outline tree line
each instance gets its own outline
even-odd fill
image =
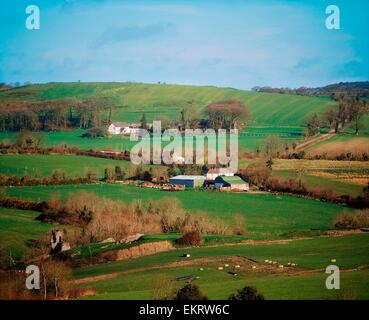
[[[307,132],[309,136],[313,136],[319,133],[320,128],[326,128],[334,131],[335,133],[339,133],[348,123],[353,123],[356,136],[363,127],[360,121],[362,118],[369,110],[368,102],[362,99],[357,95],[350,95],[343,93],[338,94],[332,94],[331,99],[336,102],[336,106],[325,112],[320,119],[316,113],[307,121]]]
[[[88,99],[82,100],[74,98],[57,99],[37,101],[22,101],[0,102],[0,131],[18,131],[23,129],[47,131],[52,130],[59,130],[73,128],[81,128],[86,129],[92,127],[100,127],[110,122],[111,112],[113,106],[112,99],[105,97],[89,97]]]

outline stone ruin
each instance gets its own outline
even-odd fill
[[[60,230],[52,230],[50,241],[51,247],[50,254],[53,254],[68,250],[71,248],[68,242],[65,242],[63,236],[63,232]]]

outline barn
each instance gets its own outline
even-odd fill
[[[187,188],[194,188],[203,187],[205,179],[205,177],[203,176],[191,175],[179,175],[169,179],[169,183],[173,185],[181,185],[186,187]]]
[[[249,184],[237,176],[218,176],[215,180],[215,184],[216,188],[221,188],[232,190],[249,191]]]

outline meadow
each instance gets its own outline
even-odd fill
[[[121,151],[130,150],[138,142],[130,141],[130,136],[111,136],[95,138],[82,138],[81,135],[86,131],[75,129],[75,130],[42,132],[42,146],[47,147],[65,145],[72,147],[77,147],[82,150],[106,150]],[[238,140],[240,151],[246,151],[256,152],[257,149],[261,147],[265,140],[269,136],[278,136],[283,144],[287,143],[291,145],[293,141],[298,141],[302,139],[302,128],[267,127],[247,127],[244,131],[239,133]],[[14,144],[16,139],[16,132],[0,132],[0,142],[11,144]],[[163,142],[161,146],[165,146],[168,142]]]
[[[87,172],[90,170],[96,174],[98,178],[103,178],[105,168],[109,168],[113,169],[117,166],[127,169],[131,163],[127,161],[107,159],[87,156],[67,155],[44,155],[36,154],[28,155],[16,154],[4,155],[0,156],[0,174],[22,176],[27,175],[31,177],[42,177],[49,176],[56,170],[64,172],[67,177],[75,178],[76,177],[85,177]]]
[[[175,193],[146,188],[140,188],[130,185],[106,184],[98,184],[94,185],[35,186],[29,187],[12,187],[6,188],[6,194],[24,199],[43,200],[49,199],[51,195],[57,193],[63,199],[82,190],[95,193],[101,196],[126,202],[138,201],[145,205],[150,200],[157,200],[165,197],[176,198],[182,203],[183,207],[191,213],[206,212],[210,218],[218,218],[232,225],[234,221],[234,215],[238,213],[245,217],[245,226],[247,230],[262,238],[288,236],[292,232],[308,232],[312,230],[326,230],[332,228],[332,220],[336,215],[344,210],[350,210],[339,205],[291,196],[267,194],[238,194],[213,191],[199,191],[189,190]]]
[[[179,276],[194,274],[201,278],[194,282],[212,299],[226,299],[229,295],[245,285],[253,285],[269,299],[327,299],[335,297],[333,293],[326,290],[324,286],[326,276],[324,272],[326,266],[330,264],[331,259],[336,259],[336,264],[343,270],[348,270],[341,273],[341,288],[353,292],[359,299],[368,299],[368,269],[360,271],[351,269],[369,265],[369,234],[361,234],[338,237],[322,237],[313,239],[293,240],[283,243],[229,245],[203,248],[189,248],[166,252],[131,260],[91,266],[75,269],[73,274],[76,279],[106,275],[118,272],[109,279],[99,280],[91,280],[79,286],[97,289],[97,295],[91,299],[149,299],[153,281],[157,277],[164,276],[173,280]],[[228,261],[233,257],[246,257],[255,263],[256,269],[242,265],[236,278],[227,272],[234,269],[232,265],[224,270],[216,270],[224,261]],[[275,261],[286,266],[289,261],[298,264],[298,269],[295,273],[289,274],[278,272],[274,273],[263,271],[262,267],[266,259]],[[184,258],[180,256],[185,252],[192,256],[186,259],[187,266],[181,266]],[[181,281],[178,286],[183,285]]]
[[[34,219],[41,213],[38,212],[4,208],[0,206],[0,247],[6,251],[7,255],[11,256],[14,258],[19,258],[28,244],[29,246],[32,242],[49,233],[52,227],[52,225],[48,223],[44,223]]]
[[[114,98],[115,107],[112,113],[112,120],[119,121],[138,122],[144,112],[147,116],[147,120],[151,121],[159,116],[165,116],[171,119],[179,119],[181,110],[186,104],[191,103],[195,104],[201,114],[206,106],[213,102],[234,99],[244,102],[251,113],[251,125],[258,126],[278,127],[305,126],[305,121],[315,113],[321,114],[335,104],[327,97],[312,97],[253,92],[227,88],[220,88],[208,86],[193,86],[177,85],[130,83],[49,83],[34,85],[6,92],[0,92],[0,100],[9,101],[15,98],[13,92],[17,92],[17,97],[26,100],[37,100],[67,98],[69,97],[85,99],[93,95]]]

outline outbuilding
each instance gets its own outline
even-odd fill
[[[218,188],[227,190],[240,191],[249,191],[249,183],[246,182],[239,177],[237,176],[229,176],[231,177],[225,176],[218,176],[215,180],[215,187]]]
[[[179,175],[169,179],[169,183],[173,185],[181,185],[186,187],[187,188],[194,188],[203,187],[205,179],[205,177],[204,176],[192,175]]]
[[[211,170],[210,168],[206,175],[206,180],[210,181],[214,181],[218,176],[234,176],[234,172],[229,168],[212,168]]]

